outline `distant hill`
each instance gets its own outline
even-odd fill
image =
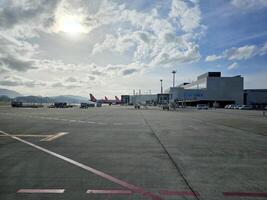
[[[61,96],[48,97],[36,96],[26,96],[16,97],[15,100],[18,101],[26,103],[47,103],[62,102],[66,102],[71,104],[78,103],[76,104],[83,102],[88,102],[88,99],[84,97],[69,95],[63,95]]]
[[[10,102],[13,100],[11,98],[5,95],[1,95],[3,96],[0,96],[0,102]]]
[[[62,96],[49,97],[53,99],[54,99],[55,102],[62,102],[75,103],[88,102],[88,98],[83,97],[79,96],[69,95],[60,95]]]
[[[6,89],[0,88],[0,96],[6,96],[10,98],[15,98],[16,97],[21,96],[23,95],[15,91]]]
[[[15,91],[6,89],[0,88],[0,101],[5,102],[9,102],[13,100],[14,100],[26,103],[47,103],[62,102],[66,102],[72,104],[76,103],[78,104],[84,102],[88,102],[88,98],[83,97],[79,96],[71,95],[64,95],[48,97],[36,96],[30,95],[32,96],[24,96],[21,94]]]

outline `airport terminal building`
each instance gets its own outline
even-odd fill
[[[223,107],[228,104],[251,105],[255,108],[262,108],[267,105],[267,89],[244,89],[244,78],[240,75],[229,77],[225,77],[221,76],[221,72],[207,72],[197,77],[197,80],[190,83],[183,83],[175,87],[171,87],[162,94],[140,95],[122,95],[122,104],[137,104],[142,103],[151,104],[155,103],[160,105],[161,104],[166,104],[175,102],[182,105],[194,106],[198,104],[206,104],[212,107],[216,105],[216,107]]]
[[[243,104],[243,93],[244,81],[243,77],[239,76],[229,77],[222,77],[220,72],[208,72],[197,77],[197,80],[190,83],[184,83],[176,87],[171,87],[169,90],[170,98],[170,102],[184,103],[187,105],[194,105],[202,103],[212,106],[215,102],[218,106],[222,107],[228,104]]]
[[[243,97],[244,101],[244,105],[251,105],[256,108],[259,108],[267,106],[267,89],[245,89],[243,95],[244,95]]]
[[[155,94],[137,94],[135,95],[123,95],[121,96],[121,100],[123,104],[152,104],[157,103],[157,95]]]

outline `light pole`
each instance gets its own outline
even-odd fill
[[[175,77],[176,71],[174,70],[172,71],[173,77],[173,87],[175,87]]]
[[[160,80],[161,84],[161,95],[163,92],[162,80],[163,81],[162,79]]]

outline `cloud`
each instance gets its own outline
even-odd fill
[[[0,85],[5,86],[20,86],[21,84],[21,82],[19,82],[11,80],[0,80]]]
[[[0,66],[0,74],[4,74],[10,72],[10,71],[5,68],[6,67]]]
[[[238,48],[236,47],[231,48],[226,50],[220,55],[211,55],[207,56],[205,60],[206,62],[210,62],[215,61],[220,59],[235,60],[246,60],[251,58],[255,56],[262,55],[266,54],[267,50],[267,42],[261,47],[259,47],[255,45],[246,45]]]
[[[109,51],[117,52],[121,54],[126,52],[127,51],[133,46],[134,46],[133,40],[126,35],[118,38],[113,35],[107,34],[105,40],[101,43],[97,43],[94,45],[92,53],[94,54],[99,53],[106,50]]]
[[[250,58],[257,54],[257,47],[254,45],[247,45],[239,48],[232,48],[224,52],[226,58],[227,56],[228,60],[245,60]]]
[[[190,3],[186,3],[186,1],[176,0],[174,0],[172,1],[171,10],[169,14],[169,15],[175,22],[179,24],[182,30],[186,32],[190,32],[194,30],[195,29],[200,27],[201,17],[201,10],[200,12],[198,1],[192,0],[187,1]]]
[[[88,77],[90,81],[94,81],[96,78],[94,76],[90,76],[90,74]]]
[[[97,66],[96,68],[98,69],[94,69],[89,72],[93,75],[102,76],[100,75],[105,75],[105,72],[99,70],[104,67]]]
[[[34,67],[34,62],[29,60],[26,60],[14,57],[10,55],[5,56],[1,57],[0,58],[0,65],[4,66],[9,69],[21,72],[24,72],[30,69],[36,69],[35,65]]]
[[[0,81],[0,85],[7,86],[23,86],[27,87],[32,88],[36,86],[43,86],[47,85],[43,82],[34,80],[30,80],[19,76],[4,76],[6,77],[2,77]]]
[[[58,82],[54,83],[50,86],[55,87],[64,87],[66,86],[61,83],[61,82]]]
[[[5,34],[4,41],[7,51],[1,52],[1,63],[10,69],[23,72],[42,66],[44,61],[36,58],[39,52],[39,47],[30,43],[29,38],[33,37],[37,38],[42,36],[43,33],[50,34],[59,34],[63,31],[62,27],[67,19],[71,18],[79,22],[83,29],[82,33],[86,33],[90,34],[94,31],[103,30],[97,40],[93,42],[92,53],[92,61],[103,52],[111,52],[119,54],[124,58],[128,58],[127,62],[123,63],[125,67],[130,68],[130,63],[139,63],[140,66],[146,65],[152,67],[159,65],[171,65],[174,63],[196,62],[201,58],[196,40],[202,29],[201,18],[201,14],[198,1],[192,0],[186,2],[182,2],[175,0],[169,5],[169,12],[165,16],[158,12],[161,4],[151,3],[151,10],[143,11],[136,9],[132,9],[128,6],[130,1],[125,1],[122,3],[115,1],[102,0],[97,2],[93,1],[84,2],[80,1],[73,2],[68,0],[60,1],[29,1],[25,0],[19,1],[13,1],[4,1],[2,9],[0,9],[0,23],[2,26],[1,34]],[[112,60],[110,60],[107,64],[112,64]],[[64,67],[71,67],[67,63]]]
[[[21,41],[2,33],[2,35],[0,32],[0,44],[3,48],[0,49],[0,65],[15,71],[24,72],[30,69],[36,69],[35,62],[31,58],[36,52],[36,51],[38,47],[39,46],[33,45],[25,41]]]
[[[218,60],[223,58],[223,56],[211,55],[209,56],[207,56],[205,60],[206,62],[210,62]]]
[[[54,13],[60,1],[51,1],[41,0],[37,1],[23,0],[19,1],[13,0],[4,0],[1,2],[0,17],[0,29],[4,30],[4,31],[8,30],[14,36],[22,38],[25,37],[35,37],[38,35],[38,31],[40,30],[45,32],[49,31],[53,23],[54,19]]]
[[[260,56],[261,55],[263,55],[267,54],[267,42],[265,42],[265,43],[259,51]]]
[[[134,73],[138,72],[138,70],[136,69],[125,69],[127,70],[123,70],[122,73],[124,76],[133,74]]]
[[[238,67],[238,63],[235,62],[231,64],[226,68],[229,70],[236,69]]]
[[[233,5],[238,8],[243,9],[250,9],[254,8],[259,9],[265,7],[267,7],[267,1],[265,0],[232,0],[231,3]]]
[[[69,77],[64,81],[69,82],[77,82],[77,79],[74,77]]]
[[[201,21],[201,14],[198,1],[188,1],[188,2],[173,0],[170,9],[170,14],[166,17],[161,16],[155,8],[147,12],[139,12],[141,11],[127,9],[125,5],[120,5],[110,1],[104,1],[100,4],[100,8],[96,14],[90,16],[90,20],[97,20],[99,27],[110,24],[116,27],[116,32],[113,31],[112,26],[110,29],[113,33],[107,33],[104,40],[95,44],[92,51],[93,55],[97,53],[102,53],[106,51],[117,53],[132,57],[131,62],[143,64],[153,67],[160,65],[171,65],[174,63],[188,63],[197,61],[201,58],[198,46],[195,41],[195,39],[200,36],[200,33],[203,28]],[[126,25],[127,29],[124,28]]]
[[[198,43],[205,30],[201,20],[201,12],[198,0],[181,1],[177,0],[169,0],[165,2],[149,1],[141,10],[138,3],[128,0],[123,1],[109,0],[98,0],[79,1],[64,0],[48,1],[42,0],[38,1],[22,0],[2,0],[0,8],[0,61],[1,77],[3,77],[3,72],[11,77],[19,75],[17,79],[13,78],[1,79],[2,84],[25,87],[28,92],[35,91],[30,87],[37,87],[36,92],[51,92],[60,93],[67,90],[73,93],[79,90],[83,92],[86,87],[97,87],[101,92],[105,91],[113,93],[115,87],[117,91],[124,87],[117,82],[125,76],[130,79],[147,70],[153,70],[153,68],[176,66],[182,63],[188,63],[197,62],[201,57]],[[67,20],[77,21],[80,31],[78,38],[74,38],[64,31]],[[42,84],[47,84],[41,91],[37,88]],[[32,76],[37,80],[29,80]]]
[[[155,57],[152,64],[155,65],[162,65],[172,63],[189,63],[197,61],[201,58],[198,45],[192,44],[188,44],[188,49],[185,51],[177,51],[175,44],[174,44],[167,46],[160,51]]]
[[[54,82],[56,83],[52,83],[51,86],[51,87],[56,88],[65,88],[69,89],[76,88],[80,87],[80,85],[72,84],[64,84],[61,82]]]

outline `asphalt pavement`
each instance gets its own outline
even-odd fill
[[[131,200],[148,199],[156,200],[189,199],[214,200],[237,199],[235,200],[248,199],[258,200],[267,198],[267,118],[257,111],[219,110],[205,110],[185,109],[177,111],[163,111],[157,108],[153,108],[136,110],[131,107],[117,106],[107,106],[99,108],[80,109],[76,108],[59,109],[47,108],[22,108],[0,107],[0,199],[6,200],[27,199],[62,199],[66,200],[77,199],[127,199]]]

